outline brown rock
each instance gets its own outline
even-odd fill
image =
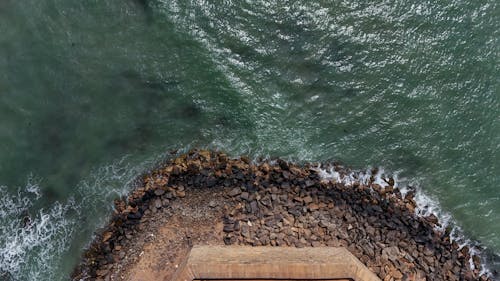
[[[310,211],[314,211],[319,209],[319,205],[315,203],[312,203],[308,205],[308,207]]]
[[[428,222],[434,225],[438,224],[438,218],[433,214],[429,215],[429,216],[425,218]]]
[[[106,276],[109,272],[109,270],[105,269],[100,269],[102,270],[97,270],[96,272],[97,276],[102,277]]]
[[[210,151],[204,150],[199,151],[198,154],[204,159],[202,160],[209,161],[210,161],[211,158]]]
[[[391,276],[396,279],[401,279],[403,276],[403,274],[398,270],[394,268],[390,273]]]
[[[313,201],[312,197],[308,196],[307,196],[303,198],[302,199],[305,204],[308,204],[312,202]]]
[[[104,232],[102,236],[102,242],[107,242],[113,235],[113,233],[108,231],[109,232]]]

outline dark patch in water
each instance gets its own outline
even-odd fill
[[[0,281],[16,281],[16,278],[15,280],[11,273],[5,271],[0,269]]]
[[[228,125],[229,122],[230,124],[231,119],[226,116],[221,116],[217,118],[217,124],[224,126]]]
[[[119,75],[125,79],[136,80],[140,78],[140,74],[137,71],[130,69],[122,71]]]
[[[421,157],[416,155],[407,149],[401,148],[399,150],[398,148],[399,159],[400,163],[404,163],[411,169],[417,170],[428,165],[424,158]]]
[[[236,40],[224,40],[224,43],[226,47],[230,49],[232,53],[236,54],[241,58],[246,61],[251,61],[255,60],[261,56],[254,48],[248,45],[242,43]]]
[[[161,80],[155,77],[143,77],[141,74],[134,70],[125,70],[119,74],[119,77],[126,80],[129,83],[138,88],[143,89],[145,88],[150,90],[163,92],[171,90],[179,85],[180,83],[178,80],[172,77],[166,80]]]
[[[142,8],[146,17],[146,21],[149,25],[150,24],[153,22],[153,11],[150,0],[133,0],[138,6]]]
[[[179,83],[178,81],[146,81],[142,84],[149,89],[153,90],[164,91],[170,90],[173,87],[175,87],[180,84]]]
[[[346,89],[344,93],[345,96],[352,97],[356,95],[357,94],[356,90],[355,90],[351,88],[347,89]]]
[[[495,266],[492,267],[496,268],[498,264],[499,266],[500,264],[500,255],[492,252],[492,251],[487,249],[486,252],[487,252],[487,256],[486,258],[488,262],[489,263]],[[493,269],[491,273],[495,279],[496,280],[500,280],[500,279],[497,278],[500,277],[500,273],[497,269]]]
[[[181,110],[181,112],[180,112],[183,117],[194,118],[200,115],[201,114],[201,110],[194,104],[187,104],[189,105],[184,105]]]

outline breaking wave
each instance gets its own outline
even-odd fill
[[[73,252],[73,243],[81,243],[81,239],[89,242],[93,232],[98,228],[103,226],[112,208],[113,199],[127,194],[137,176],[156,162],[161,157],[155,157],[136,165],[131,164],[129,158],[125,157],[111,165],[104,166],[98,169],[86,180],[81,182],[76,188],[75,195],[61,202],[54,202],[43,208],[38,206],[47,205],[43,195],[42,181],[30,176],[26,185],[13,192],[6,186],[0,186],[0,280],[14,281],[21,280],[66,280],[74,264],[67,261],[74,261],[80,256]],[[75,251],[81,251],[77,244]]]

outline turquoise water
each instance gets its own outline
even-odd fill
[[[479,243],[486,249],[491,269],[500,268],[500,6],[496,0],[472,1],[459,0],[435,1],[248,1],[112,0],[108,1],[26,0],[1,0],[0,5],[0,199],[0,270],[18,280],[64,280],[77,261],[83,247],[112,208],[112,199],[126,192],[136,176],[167,155],[169,150],[202,147],[222,149],[234,155],[278,156],[297,161],[317,161],[338,160],[354,168],[379,167],[398,175],[401,183],[418,187],[441,215],[450,220],[471,243]],[[31,217],[32,228],[22,228],[25,216]]]

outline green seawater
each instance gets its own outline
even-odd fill
[[[429,206],[458,229],[463,238],[486,249],[484,257],[492,270],[500,268],[500,3],[494,0],[467,1],[463,0],[289,1],[123,0],[1,0],[0,6],[0,276],[17,280],[65,280],[95,230],[104,223],[112,207],[112,199],[126,193],[137,176],[177,149],[181,152],[193,147],[221,149],[235,156],[245,154],[255,157],[280,157],[296,161],[339,161],[355,169],[383,167],[387,173],[397,174],[402,185],[416,186],[429,202]],[[31,218],[31,228],[22,228],[26,216]]]

